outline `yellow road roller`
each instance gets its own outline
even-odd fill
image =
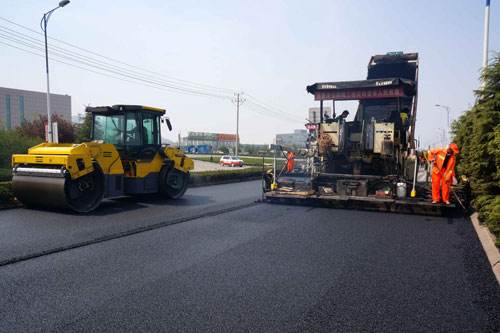
[[[185,193],[189,182],[189,171],[194,168],[193,160],[187,157],[182,150],[161,144],[161,123],[165,123],[171,131],[171,121],[164,116],[166,110],[147,106],[129,105],[115,105],[113,106],[89,107],[85,109],[92,117],[91,141],[78,144],[43,143],[29,149],[27,154],[16,154],[12,156],[13,177],[12,184],[13,193],[24,205],[36,207],[64,207],[79,213],[87,213],[97,208],[103,199],[128,195],[158,193],[168,198],[177,199]]]

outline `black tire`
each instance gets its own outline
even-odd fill
[[[167,170],[165,167],[160,174],[160,193],[165,196],[172,199],[178,199],[182,197],[186,191],[188,187],[189,181],[189,172],[183,172],[174,168]]]

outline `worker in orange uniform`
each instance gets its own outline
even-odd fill
[[[294,169],[294,161],[295,155],[292,151],[288,151],[287,156],[287,172],[291,173]]]
[[[459,148],[455,143],[451,143],[447,149],[440,148],[428,150],[428,160],[433,163],[432,170],[432,203],[440,203],[440,187],[441,189],[441,196],[442,200],[445,204],[449,204],[449,196],[450,190],[455,174],[455,168],[456,156],[459,152]]]

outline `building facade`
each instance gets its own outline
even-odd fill
[[[308,119],[310,123],[319,123],[320,121],[320,108],[318,107],[310,107],[308,111]],[[330,107],[323,107],[323,111],[324,115],[328,115],[328,117],[332,117],[332,108]]]
[[[212,153],[220,150],[221,147],[227,147],[230,151],[234,150],[236,143],[236,135],[234,134],[215,133],[203,132],[188,132],[188,135],[181,140],[181,146],[187,151],[191,153]]]
[[[30,121],[36,118],[40,115],[47,115],[46,93],[33,91],[15,89],[0,87],[0,128],[7,129],[11,129],[20,126],[23,121]],[[51,94],[51,113],[59,115],[64,119],[71,122],[71,96],[67,95]]]
[[[308,137],[308,133],[307,130],[297,129],[292,133],[280,134],[276,134],[276,143],[277,145],[288,146],[300,147],[302,148],[306,146],[306,142]]]

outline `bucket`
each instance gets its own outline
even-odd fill
[[[402,182],[398,182],[396,185],[396,196],[400,199],[406,198],[407,194],[407,188],[406,183]]]

